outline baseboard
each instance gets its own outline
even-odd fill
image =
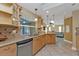
[[[69,43],[72,44],[72,42],[65,39],[64,40],[64,41]],[[75,50],[76,52],[77,48],[72,46],[72,50]]]
[[[72,42],[65,39],[64,40],[64,41],[69,43],[72,44]]]
[[[78,49],[75,47],[71,47],[73,48],[71,49],[76,51]]]

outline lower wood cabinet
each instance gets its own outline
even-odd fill
[[[33,47],[32,52],[33,50],[33,55],[35,55],[44,45],[49,44],[55,44],[55,40],[57,40],[55,38],[56,36],[52,34],[43,34],[45,35],[41,35],[33,38]]]
[[[46,44],[55,44],[56,42],[56,35],[54,34],[46,34]]]
[[[37,53],[45,44],[44,40],[45,42],[45,37],[41,35],[42,36],[40,36],[33,38],[33,55]]]
[[[32,48],[33,56],[38,50],[38,44],[39,46],[38,41],[38,37],[34,37],[36,38],[33,38],[33,50]]]
[[[0,48],[0,56],[16,56],[17,50],[16,52],[17,49],[16,44],[12,44],[10,45],[5,46],[1,47]]]

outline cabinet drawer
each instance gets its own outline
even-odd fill
[[[15,56],[17,51],[16,50],[16,44],[10,44],[12,45],[3,46],[5,47],[0,47],[0,56]]]

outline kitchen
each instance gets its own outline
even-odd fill
[[[46,26],[43,21],[43,18],[36,14],[34,14],[31,12],[25,9],[21,6],[19,4],[13,3],[3,3],[1,4],[0,5],[0,21],[1,19],[0,24],[0,42],[1,40],[0,45],[0,56],[33,56],[37,54],[41,49],[47,45],[54,45],[56,42],[56,35],[54,31],[49,29],[49,30],[50,31],[46,30]],[[35,19],[36,16],[37,20],[34,20],[32,22],[32,19]],[[37,9],[34,10],[37,12]],[[27,15],[29,16],[26,16]]]

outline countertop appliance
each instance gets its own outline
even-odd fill
[[[17,42],[17,55],[20,56],[32,56],[32,42],[33,38],[29,38],[31,39],[27,39],[22,41]]]

